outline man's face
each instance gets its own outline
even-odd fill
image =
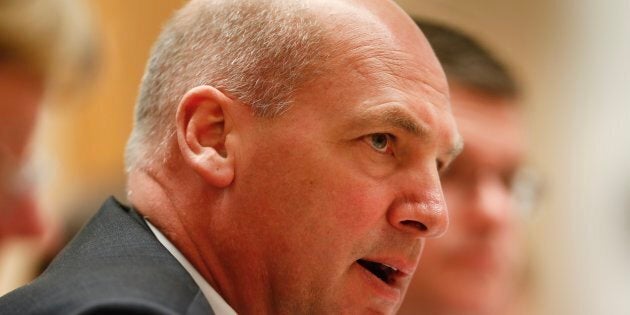
[[[422,311],[420,307],[430,305],[429,309],[446,310],[467,314],[493,314],[502,313],[499,309],[511,296],[522,261],[523,241],[521,237],[520,220],[511,193],[511,184],[522,162],[525,151],[524,129],[516,101],[477,92],[454,84],[451,90],[453,112],[462,135],[466,142],[466,147],[462,154],[446,172],[442,178],[443,189],[449,210],[451,224],[448,231],[442,238],[429,241],[415,277],[410,287],[405,306],[416,304],[415,311]]]
[[[400,303],[423,248],[424,238],[442,235],[447,225],[447,213],[441,190],[438,169],[451,162],[459,139],[450,110],[445,78],[431,51],[427,50],[403,55],[386,51],[376,59],[354,55],[341,61],[332,72],[305,87],[297,96],[290,110],[278,118],[257,120],[239,133],[241,147],[235,154],[236,175],[233,188],[226,197],[226,203],[234,202],[235,211],[225,214],[227,229],[223,241],[232,243],[219,254],[226,261],[233,260],[226,277],[245,284],[265,282],[274,313],[393,313]],[[405,69],[404,78],[389,70]],[[392,66],[383,63],[393,60],[400,62]],[[414,74],[411,69],[425,69]]]

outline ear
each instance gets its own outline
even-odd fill
[[[234,169],[233,156],[226,149],[225,143],[226,137],[231,128],[231,122],[226,114],[226,110],[234,101],[218,90],[210,86],[199,86],[188,91],[181,100],[176,113],[177,137],[180,150],[186,163],[209,184],[219,188],[227,187],[232,183],[234,176]]]

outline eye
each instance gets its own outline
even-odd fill
[[[392,152],[392,144],[394,137],[391,135],[383,133],[377,133],[366,136],[366,140],[371,147],[378,152],[386,154]]]

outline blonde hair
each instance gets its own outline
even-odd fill
[[[10,0],[0,1],[0,61],[18,62],[47,82],[45,83],[59,87],[66,87],[79,82],[94,69],[96,53],[93,37],[93,30],[87,10],[79,1],[69,0],[30,0],[26,1]]]

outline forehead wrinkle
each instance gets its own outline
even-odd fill
[[[353,48],[348,51],[342,63],[356,70],[364,76],[375,79],[382,79],[382,76],[387,76],[390,81],[426,81],[422,78],[430,74],[427,68],[417,63],[411,55],[403,51],[388,47],[378,47],[382,45],[376,45],[372,44]],[[419,71],[424,73],[418,76]]]
[[[341,61],[346,68],[356,73],[367,80],[373,81],[373,84],[380,85],[379,88],[390,88],[398,90],[403,94],[411,94],[414,90],[422,100],[418,100],[432,105],[439,108],[449,107],[450,102],[450,98],[447,87],[444,91],[435,86],[435,80],[430,80],[441,74],[431,70],[431,68],[418,62],[412,55],[401,50],[379,48],[378,45],[372,45],[352,49]]]

